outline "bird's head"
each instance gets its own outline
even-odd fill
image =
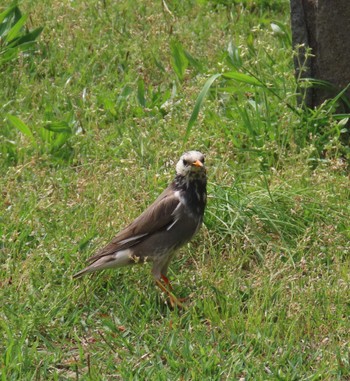
[[[206,171],[204,163],[205,159],[203,153],[196,151],[188,151],[182,155],[176,166],[176,174],[185,177],[198,177],[205,176]]]

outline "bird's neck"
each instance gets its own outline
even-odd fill
[[[194,215],[203,215],[206,204],[206,178],[201,176],[191,178],[178,175],[174,179],[173,185],[176,191],[180,191],[182,193],[181,196],[184,197],[186,205],[191,211]]]

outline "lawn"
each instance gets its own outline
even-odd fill
[[[335,99],[314,110],[305,110],[297,104],[298,87],[294,77],[288,1],[259,0],[231,1],[198,0],[184,1],[32,1],[22,0],[19,5],[29,31],[44,27],[35,44],[6,62],[0,61],[0,296],[0,372],[2,380],[350,380],[350,205],[349,148],[341,144],[342,130],[348,118],[333,115]],[[184,151],[195,148],[205,154],[208,173],[208,201],[204,224],[198,235],[177,254],[169,269],[176,296],[187,297],[185,310],[171,309],[162,293],[155,286],[148,265],[108,270],[75,280],[71,276],[85,266],[84,261],[148,206],[174,177],[175,163]]]

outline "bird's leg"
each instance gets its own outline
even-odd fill
[[[173,289],[173,288],[168,278],[163,274],[161,274],[161,277],[164,282],[170,291],[174,290]],[[182,298],[175,298],[181,303],[182,303],[189,299],[186,297]]]
[[[173,288],[169,280],[165,275],[161,274],[161,277],[165,283],[169,288],[172,292]],[[180,303],[186,302],[188,299],[188,297],[180,297],[182,298],[177,297],[177,300],[181,302]]]
[[[173,309],[176,305],[179,308],[183,309],[184,307],[183,305],[177,297],[171,292],[172,288],[169,281],[166,277],[162,275],[162,278],[166,284],[167,285],[171,287],[167,288],[160,280],[156,279],[156,283],[159,288],[165,293],[168,295],[171,306]],[[167,283],[166,281],[167,279]]]
[[[164,282],[171,292],[173,289],[173,288],[168,278],[163,274],[161,274],[161,277]]]

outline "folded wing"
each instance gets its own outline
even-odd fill
[[[180,200],[177,192],[175,192],[169,187],[157,198],[155,202],[148,207],[143,213],[124,229],[117,234],[110,243],[88,259],[88,262],[94,262],[103,257],[131,247],[138,244],[151,235],[164,229],[165,230],[169,228],[176,223],[176,216],[174,212],[180,204]]]

